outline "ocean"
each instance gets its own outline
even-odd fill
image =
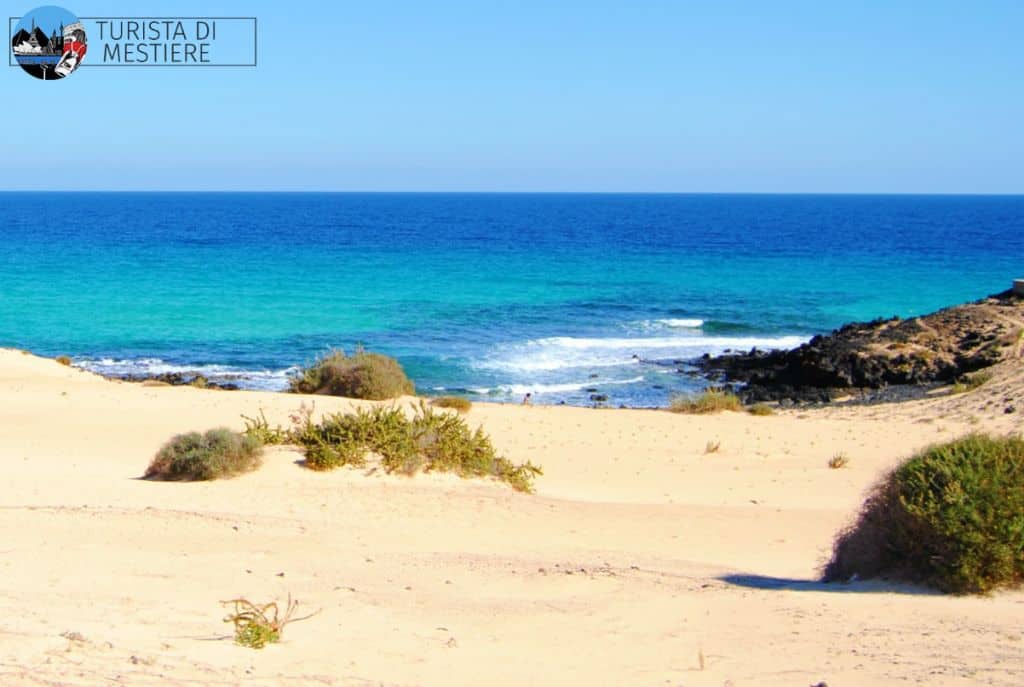
[[[708,352],[791,347],[851,320],[914,315],[1004,290],[1024,273],[1024,196],[1003,196],[267,193],[38,193],[0,193],[0,344],[51,356],[69,354],[77,366],[111,375],[193,371],[250,389],[284,389],[289,373],[334,346],[351,351],[358,345],[398,357],[423,394],[458,393],[477,400],[517,402],[529,391],[538,403],[602,404],[641,407],[664,406],[672,395],[705,386],[688,361]]]

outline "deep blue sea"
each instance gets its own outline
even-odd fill
[[[288,373],[333,346],[352,350],[357,344],[398,357],[423,393],[458,392],[479,400],[518,401],[530,391],[538,402],[589,405],[593,394],[608,395],[608,405],[663,406],[672,394],[703,385],[684,361],[728,349],[790,347],[850,320],[912,315],[1004,290],[1024,273],[1024,197],[922,196],[529,194],[0,193],[0,344],[48,355],[69,354],[80,367],[113,374],[192,370],[249,388],[284,389]]]

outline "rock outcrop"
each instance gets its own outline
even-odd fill
[[[924,316],[907,319],[895,318],[848,324],[827,335],[816,336],[803,346],[787,351],[751,352],[703,358],[695,362],[705,373],[717,378],[733,388],[745,402],[770,401],[824,402],[858,389],[882,389],[895,385],[931,385],[951,382],[963,375],[992,365],[1010,357],[1020,357],[1024,344],[1024,297],[1008,291],[978,301],[944,309]]]

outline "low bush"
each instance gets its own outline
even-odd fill
[[[262,444],[258,439],[225,428],[211,429],[204,434],[193,432],[175,436],[160,449],[144,474],[145,479],[176,481],[190,481],[209,480],[232,476],[254,470],[261,464]]]
[[[678,396],[672,399],[669,409],[676,413],[701,414],[714,413],[724,411],[738,411],[743,408],[739,397],[732,393],[721,389],[709,389],[698,395],[686,395]]]
[[[461,416],[449,413],[437,413],[422,400],[411,418],[402,409],[379,407],[326,416],[318,425],[307,418],[305,424],[292,432],[293,439],[305,449],[307,466],[316,470],[327,470],[346,465],[358,467],[365,465],[368,452],[380,456],[382,466],[388,471],[411,475],[422,470],[453,472],[463,477],[494,477],[521,491],[531,492],[534,477],[543,473],[531,463],[516,465],[497,454],[489,438],[481,428],[472,431]]]
[[[415,388],[400,365],[394,358],[378,353],[367,352],[360,349],[352,355],[346,355],[342,350],[335,350],[321,357],[311,365],[298,372],[290,381],[290,391],[298,393],[329,395],[370,400],[384,400],[415,393]]]
[[[461,413],[468,412],[472,406],[472,402],[464,397],[452,396],[435,397],[431,401],[431,405],[443,408],[453,409]]]
[[[291,442],[291,432],[279,426],[271,427],[262,409],[261,409],[257,418],[242,415],[246,428],[244,432],[245,435],[253,438],[263,445],[278,445]]]
[[[899,466],[874,486],[855,523],[838,534],[831,559],[823,570],[825,581],[845,581],[856,575],[862,578],[884,577],[923,584],[951,593],[984,593],[999,587],[1019,586],[1024,579],[1024,439],[1018,436],[994,437],[983,434],[973,434],[948,443],[931,446]]]
[[[747,408],[747,412],[752,415],[759,416],[769,416],[774,414],[774,409],[769,405],[765,403],[757,403]]]

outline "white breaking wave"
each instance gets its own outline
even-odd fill
[[[702,319],[671,318],[654,320],[658,323],[673,328],[699,328],[703,326],[705,321]]]
[[[175,373],[201,375],[214,382],[235,384],[243,389],[256,390],[279,391],[287,388],[290,375],[297,371],[298,367],[291,367],[278,370],[261,369],[257,370],[211,364],[205,365],[185,365],[169,363],[158,358],[123,359],[103,358],[95,359],[83,358],[73,360],[73,365],[105,376],[145,376]]]
[[[719,354],[728,349],[745,351],[754,348],[765,350],[794,348],[807,341],[809,337],[795,336],[770,337],[766,336],[731,337],[727,336],[677,335],[673,336],[628,338],[622,337],[598,338],[574,337],[554,337],[532,340],[523,343],[500,346],[487,359],[474,363],[477,368],[515,373],[552,371],[579,368],[584,369],[633,365],[649,359],[694,359],[706,353]]]
[[[599,380],[591,379],[583,382],[520,384],[503,384],[492,388],[486,387],[471,388],[470,391],[481,395],[500,394],[519,395],[529,393],[540,395],[551,393],[564,393],[583,390],[589,388],[598,388],[613,385],[621,385],[638,383],[644,380],[641,375],[633,378],[620,380]]]

